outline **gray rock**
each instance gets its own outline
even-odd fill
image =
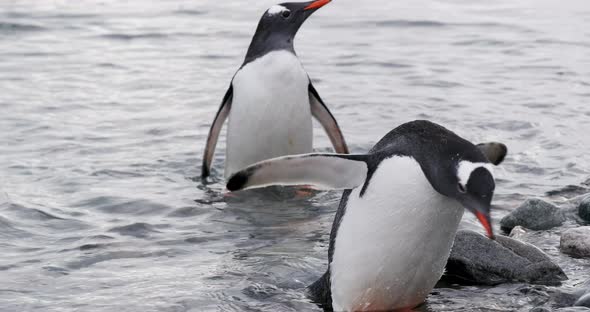
[[[578,207],[578,213],[581,219],[582,218],[585,222],[590,222],[590,196],[586,196],[580,203]]]
[[[497,236],[496,240],[491,240],[484,236],[472,231],[463,230],[457,233],[453,249],[447,264],[446,272],[442,282],[447,282],[474,285],[495,285],[508,282],[524,282],[534,284],[557,285],[568,278],[560,267],[555,264],[539,249],[532,245],[503,236]]]
[[[521,226],[528,229],[535,230],[547,230],[561,225],[565,221],[565,217],[562,211],[556,206],[540,199],[532,198],[533,199],[528,199],[516,209],[502,219],[500,223],[502,230],[508,233],[516,226]]]
[[[566,308],[561,308],[554,311],[558,312],[589,312],[590,310],[590,309],[583,307],[570,307]]]
[[[590,308],[590,292],[582,296],[574,305],[575,306],[585,307]]]
[[[581,227],[570,229],[562,233],[560,243],[560,248],[562,252],[576,257],[590,257],[590,227]]]

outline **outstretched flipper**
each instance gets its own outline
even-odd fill
[[[233,87],[230,83],[230,86],[227,91],[224,97],[219,110],[216,116],[210,129],[203,158],[201,177],[206,179],[210,174],[210,170],[213,158],[219,135],[225,121],[229,115],[233,98]]]
[[[507,148],[504,144],[496,142],[489,142],[487,143],[483,143],[476,145],[480,150],[488,159],[491,163],[497,166],[501,164],[504,160],[507,154]]]
[[[367,176],[368,168],[365,155],[319,154],[306,154],[302,155],[281,157],[263,161],[248,167],[234,174],[227,183],[228,190],[235,191],[253,188],[259,188],[272,185],[311,185],[320,189],[351,189],[363,184]]]
[[[309,84],[309,96],[312,115],[320,122],[327,133],[335,149],[336,153],[343,154],[348,154],[349,151],[341,131],[336,120],[326,106],[311,82]]]

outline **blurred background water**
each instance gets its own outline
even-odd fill
[[[272,198],[255,194],[226,197],[222,180],[224,137],[217,148],[213,183],[205,186],[197,178],[207,131],[231,78],[242,61],[260,15],[275,1],[138,1],[95,0],[0,1],[0,262],[0,311],[313,311],[318,309],[306,300],[302,289],[325,271],[329,230],[340,192],[318,193],[308,199],[285,199],[280,193]],[[590,122],[590,7],[586,1],[514,0],[476,1],[455,0],[371,1],[336,0],[309,18],[296,39],[296,50],[318,90],[338,120],[353,152],[364,152],[397,124],[419,118],[439,122],[474,142],[497,140],[508,144],[511,155],[498,171],[495,221],[528,196],[539,196],[567,185],[581,185],[590,175]],[[488,288],[437,289],[429,299],[427,309],[434,311],[527,311],[537,303],[520,292],[517,284]],[[572,287],[590,278],[590,264],[561,255],[558,250],[559,229],[539,236],[536,244],[562,266],[571,279],[563,287]],[[316,123],[315,147],[324,152],[331,148],[328,139]],[[462,226],[482,231],[469,215]],[[558,192],[551,199],[559,201],[568,195]]]

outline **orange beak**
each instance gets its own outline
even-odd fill
[[[303,9],[305,10],[318,9],[331,2],[331,0],[319,0],[315,1]]]
[[[495,239],[495,237],[493,233],[493,229],[492,228],[488,217],[482,213],[478,212],[476,212],[476,216],[485,229],[489,238],[493,240]]]

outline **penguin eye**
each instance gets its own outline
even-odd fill
[[[458,190],[461,193],[465,193],[467,192],[465,186],[464,186],[460,183],[457,184]]]
[[[291,13],[291,11],[287,10],[286,10],[282,12],[282,17],[286,19],[290,17]]]

